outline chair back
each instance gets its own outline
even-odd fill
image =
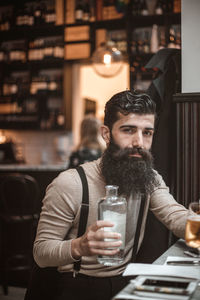
[[[20,216],[33,215],[38,213],[38,209],[39,189],[37,181],[31,176],[25,174],[11,173],[13,174],[8,174],[2,178],[0,185],[0,209],[1,213],[11,216]]]

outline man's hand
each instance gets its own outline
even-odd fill
[[[82,255],[83,256],[104,255],[114,255],[119,251],[119,247],[122,243],[121,239],[120,241],[121,236],[119,233],[106,231],[102,230],[103,227],[110,227],[114,226],[114,224],[108,221],[97,221],[96,223],[88,227],[87,231],[84,234],[84,235],[76,239],[72,240],[71,249],[71,253],[74,259],[80,259]],[[104,239],[113,239],[118,241],[104,241]]]

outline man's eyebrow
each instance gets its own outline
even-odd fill
[[[129,124],[125,125],[121,125],[120,128],[125,128],[123,127],[127,128],[125,127],[133,128],[137,128],[137,126],[131,125],[127,125]]]
[[[145,127],[146,130],[150,130],[154,131],[154,127]]]
[[[137,126],[133,125],[122,125],[121,124],[120,129],[123,128],[137,128]],[[147,130],[151,130],[154,131],[154,127],[146,127],[143,129]]]

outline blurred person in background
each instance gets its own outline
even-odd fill
[[[82,120],[80,130],[80,142],[76,148],[71,154],[69,160],[69,168],[74,168],[81,164],[98,159],[102,154],[104,149],[103,142],[104,141],[101,141],[100,129],[101,123],[99,119],[98,119],[93,115],[88,115]]]

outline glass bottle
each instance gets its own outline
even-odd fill
[[[88,22],[90,19],[90,8],[88,0],[87,2],[86,0],[83,8],[83,21],[84,21]]]
[[[83,10],[82,1],[78,1],[75,8],[75,19],[77,23],[81,23],[83,20],[83,12],[84,14]]]
[[[167,47],[170,48],[176,48],[175,33],[175,31],[173,27],[171,27],[169,33],[169,42]]]
[[[140,9],[139,11],[140,7],[140,3],[139,0],[134,0],[132,4],[132,15],[135,16],[140,15]]]
[[[155,14],[159,15],[163,15],[163,9],[161,0],[158,0],[156,6],[155,10]]]
[[[141,4],[140,9],[140,14],[144,16],[149,15],[148,8],[147,10],[146,0],[141,0],[140,6]]]
[[[158,40],[158,25],[154,24],[152,27],[152,32],[151,36],[150,45],[151,53],[156,53],[158,50],[159,45]]]
[[[32,4],[30,7],[29,5],[28,14],[28,24],[29,26],[33,26],[34,24],[34,10]]]
[[[111,221],[115,225],[112,227],[105,227],[104,230],[107,231],[117,232],[121,234],[121,238],[122,244],[119,249],[120,249],[118,253],[112,256],[107,256],[99,255],[97,259],[99,263],[109,266],[117,265],[123,262],[125,244],[126,228],[127,203],[125,198],[118,196],[118,186],[110,185],[106,185],[106,196],[99,203],[98,212],[99,216],[99,220],[106,220]],[[105,241],[115,241],[112,239],[105,239]]]
[[[34,12],[34,24],[37,26],[42,24],[42,10],[41,3],[38,1],[37,0],[36,6]]]

